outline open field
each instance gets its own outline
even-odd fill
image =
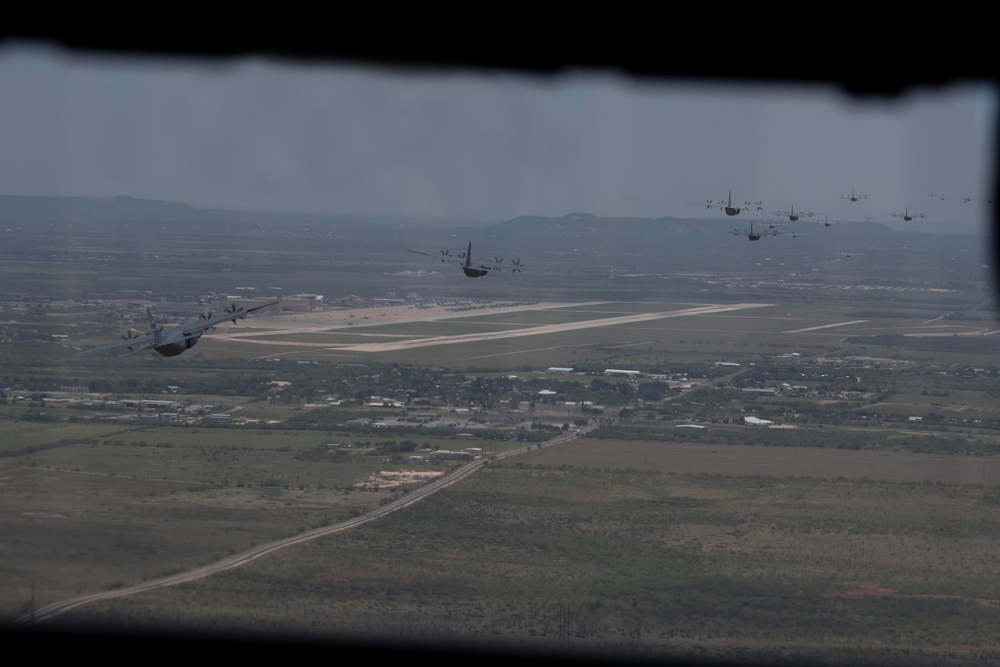
[[[113,588],[125,581],[140,581],[204,564],[253,545],[345,519],[375,508],[398,492],[388,483],[380,490],[354,490],[356,486],[389,467],[386,456],[376,456],[371,439],[362,440],[355,454],[332,457],[326,444],[337,439],[319,434],[221,429],[127,430],[85,443],[57,445],[0,461],[0,530],[5,536],[0,552],[7,574],[0,586],[2,617],[9,618],[26,585],[35,584],[38,602],[51,601],[91,590]],[[442,466],[408,464],[391,470],[441,472]]]
[[[995,577],[995,539],[1000,536],[995,487],[942,481],[878,481],[866,475],[842,479],[798,476],[777,458],[760,459],[749,469],[732,466],[720,452],[688,457],[689,472],[678,471],[679,447],[669,461],[640,464],[633,448],[620,460],[602,444],[577,440],[480,470],[462,483],[370,525],[307,543],[238,569],[194,583],[95,604],[64,614],[57,623],[170,630],[211,629],[217,632],[290,633],[297,636],[427,642],[443,647],[556,649],[594,656],[776,660],[797,657],[938,664],[943,658],[993,661],[1000,653],[1000,592]],[[865,463],[852,452],[832,452],[826,466],[836,472],[862,471]],[[918,476],[934,477],[934,465],[926,465]]]
[[[988,488],[1000,487],[1000,457],[956,456],[877,451],[861,451],[804,447],[767,447],[697,443],[606,441],[586,437],[567,445],[531,451],[519,458],[524,464],[557,467],[566,465],[588,468],[629,468],[645,472],[657,472],[681,475],[719,475],[737,477],[792,477],[855,482],[866,480],[895,483],[981,485]]]

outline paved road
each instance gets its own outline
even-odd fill
[[[491,461],[499,460],[527,452],[538,445],[533,443],[519,448],[476,460],[429,484],[413,491],[395,501],[365,515],[333,525],[314,529],[292,537],[256,547],[225,560],[196,569],[129,587],[81,596],[54,603],[15,620],[14,625],[26,625],[50,619],[62,613],[87,604],[192,581],[245,564],[283,548],[320,537],[352,528],[374,520],[414,503],[474,472]],[[572,440],[594,429],[597,425],[590,425],[562,434],[540,445],[544,447]]]

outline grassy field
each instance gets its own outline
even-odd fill
[[[258,562],[202,581],[88,606],[60,617],[59,624],[157,629],[231,631],[337,639],[347,637],[428,643],[440,647],[471,645],[638,658],[784,659],[939,664],[943,660],[994,661],[1000,654],[1000,586],[995,577],[1000,498],[994,485],[955,480],[938,462],[897,455],[889,469],[921,468],[911,479],[876,479],[855,453],[833,452],[821,462],[800,459],[796,468],[776,456],[752,465],[721,452],[677,447],[653,457],[641,455],[645,445],[575,441],[483,469],[456,486],[372,524],[292,548]],[[809,474],[820,463],[822,475]]]

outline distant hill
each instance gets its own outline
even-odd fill
[[[471,240],[477,253],[548,251],[624,255],[670,252],[715,253],[724,248],[746,251],[750,242],[733,231],[748,229],[752,219],[741,216],[723,219],[604,217],[577,211],[561,217],[523,216],[497,223],[341,214],[284,213],[197,208],[185,203],[142,199],[126,196],[105,197],[53,197],[0,195],[0,223],[48,221],[66,235],[126,235],[140,242],[146,232],[161,235],[164,222],[173,225],[175,233],[272,236],[280,228],[282,238],[274,243],[306,243],[319,237],[427,249],[446,247],[459,250]],[[773,223],[782,235],[763,239],[753,244],[777,251],[861,250],[876,247],[937,247],[954,243],[964,247],[977,238],[966,234],[954,235],[896,231],[884,224],[873,222],[846,223],[828,228],[811,220],[779,225],[772,220],[753,220],[755,231],[768,230]]]
[[[169,222],[184,221],[204,223],[214,222],[229,223],[233,222],[327,224],[356,229],[413,227],[426,228],[445,228],[479,226],[490,223],[475,221],[462,221],[351,214],[322,214],[295,212],[250,211],[226,209],[197,208],[185,203],[143,199],[127,196],[101,197],[71,197],[0,195],[0,221],[62,221],[113,222],[117,221],[144,222]]]
[[[139,199],[123,196],[102,198],[82,197],[61,197],[0,195],[0,219],[9,220],[109,220],[131,220],[144,219],[167,220],[191,220],[197,217],[197,210],[187,204],[171,202]]]

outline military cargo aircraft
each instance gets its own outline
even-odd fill
[[[441,250],[439,255],[415,250],[409,250],[414,253],[438,258],[443,263],[448,262],[459,263],[465,275],[469,277],[481,277],[486,275],[491,271],[501,271],[508,269],[515,273],[523,270],[523,266],[519,259],[512,260],[508,266],[501,266],[504,258],[494,258],[494,264],[484,263],[480,260],[475,266],[472,262],[471,251],[471,243],[470,241],[466,252],[452,255],[448,249]]]
[[[226,321],[236,322],[250,313],[275,305],[279,301],[275,301],[249,309],[233,304],[220,315],[214,316],[210,313],[200,315],[194,318],[190,318],[175,328],[165,331],[163,325],[156,323],[149,308],[146,309],[151,332],[144,334],[131,330],[122,335],[123,341],[109,344],[79,352],[73,356],[81,357],[106,352],[124,356],[135,354],[152,349],[161,355],[167,357],[177,356],[196,344],[204,332]]]

